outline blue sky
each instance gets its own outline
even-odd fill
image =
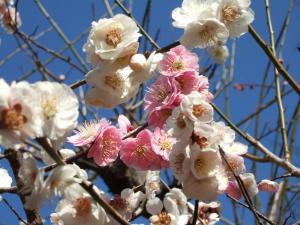
[[[42,0],[44,6],[69,38],[71,40],[89,27],[93,17],[92,4],[97,19],[106,11],[102,0],[87,0],[83,1],[77,0]],[[268,59],[248,33],[237,40],[237,47],[235,59],[234,83],[248,83],[257,84],[261,82]],[[174,8],[180,6],[182,0],[152,0],[152,7],[150,27],[149,33],[154,36],[159,28],[160,30],[158,45],[163,46],[178,40],[183,31],[172,27],[171,12]],[[300,54],[297,49],[300,45],[300,35],[299,28],[300,18],[298,13],[300,8],[299,1],[294,8],[283,54],[284,62],[296,80],[300,81]],[[233,122],[237,122],[254,111],[258,101],[259,89],[248,90],[249,88],[242,92],[238,91],[231,86],[228,90],[230,98],[230,116]],[[29,34],[34,32],[38,33],[50,27],[48,22],[38,9],[33,0],[28,1],[19,1],[19,8],[23,23],[21,30]],[[0,77],[10,82],[33,68],[32,60],[22,53],[16,56],[8,62],[0,66]],[[265,14],[264,1],[254,1],[251,6],[256,15],[253,25],[265,40],[268,40],[268,35]],[[278,33],[287,11],[289,1],[271,1],[272,17],[276,35]],[[69,67],[57,59],[47,67],[55,74],[68,74],[67,84],[83,78],[76,70],[69,71]],[[15,39],[1,30],[0,60],[3,59],[17,47]],[[48,47],[57,51],[63,47],[65,42],[52,30],[38,40]],[[4,205],[0,203],[0,225],[18,225],[16,218]],[[277,109],[275,105],[274,107],[262,114],[262,124],[268,122],[273,129],[276,125]],[[147,0],[134,0],[133,13],[136,18],[141,21]],[[295,93],[284,99],[287,117],[291,115],[298,100]],[[227,218],[233,220],[231,209],[231,203],[224,195],[221,199],[223,206],[223,215]],[[268,170],[270,165],[261,165],[259,169],[257,180],[269,177]],[[21,213],[20,204],[17,198],[12,195],[6,194],[4,195]],[[83,37],[75,46],[84,59],[84,54],[81,49],[87,37]],[[54,205],[49,203],[43,211],[43,216],[49,215],[53,210]],[[242,128],[253,135],[254,122],[252,121]],[[212,91],[222,73],[219,69],[211,83]],[[262,142],[268,147],[272,147],[274,136],[271,135]],[[253,219],[246,210],[243,224],[252,224]],[[224,96],[220,96],[214,102],[224,110]],[[43,62],[50,56],[41,52],[40,56]],[[40,74],[35,74],[28,80],[33,81],[39,79]],[[200,54],[203,58],[201,65],[205,64],[205,52],[201,50]],[[69,50],[64,55],[72,57],[73,61],[77,62]],[[273,89],[266,99],[272,99],[275,94]],[[0,161],[0,166],[7,167],[6,161]],[[261,194],[263,200],[267,199],[268,194]],[[100,115],[107,115],[107,111],[101,111]],[[299,141],[297,141],[295,149],[299,150]],[[299,159],[299,151],[297,152],[295,158]],[[231,41],[228,41],[228,47],[231,48]],[[269,81],[274,77],[271,72]],[[114,12],[121,12],[119,9]],[[298,159],[295,163],[299,163]]]

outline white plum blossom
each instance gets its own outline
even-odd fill
[[[164,199],[163,202],[158,198],[153,199],[153,200],[151,204],[152,205],[147,207],[147,211],[153,215],[148,219],[150,220],[150,224],[154,225],[158,224],[179,225],[186,225],[191,217],[191,216],[188,212],[187,204],[187,200],[186,196],[182,193],[180,189],[174,188],[169,191],[171,192],[166,194]],[[165,211],[162,211],[164,207]]]
[[[182,5],[181,7],[175,8],[172,12],[172,17],[174,21],[172,25],[175,27],[180,28],[186,28],[188,24],[189,24],[199,19],[202,14],[203,16],[203,14],[207,17],[212,17],[216,15],[217,9],[218,6],[217,1],[209,0],[183,0]]]
[[[10,188],[12,183],[12,179],[8,173],[8,171],[6,169],[0,168],[0,178],[1,176],[0,183],[0,188]]]
[[[190,49],[197,48],[205,48],[213,46],[217,44],[218,43],[224,43],[227,41],[228,35],[228,31],[225,25],[217,19],[215,18],[204,18],[206,19],[201,19],[188,24],[180,41],[185,46]]]
[[[58,151],[60,155],[63,159],[66,159],[75,155],[76,154],[73,150],[69,149],[61,149]],[[41,154],[43,162],[48,165],[54,164],[55,162],[52,158],[46,151],[42,151]]]
[[[230,127],[225,125],[224,122],[217,122],[213,121],[211,125],[215,129],[216,133],[215,135],[217,146],[216,146],[217,148],[219,144],[223,149],[226,149],[226,147],[231,145],[234,143],[235,137],[235,133]]]
[[[201,222],[196,225],[214,225],[218,223],[220,219],[220,203],[216,202],[205,203],[203,202],[199,202],[199,210],[198,217]]]
[[[219,4],[218,11],[218,17],[226,26],[229,32],[229,35],[234,38],[235,37],[239,37],[248,31],[248,25],[252,23],[254,19],[254,12],[249,8],[252,1],[248,0],[221,0]]]
[[[116,60],[120,58],[135,54],[138,47],[138,39],[141,35],[137,26],[135,22],[129,17],[121,14],[116,14],[113,18],[105,19],[107,18],[101,19],[97,22],[92,22],[92,27],[87,41],[82,50],[85,51],[90,62],[94,65],[101,63],[102,60]]]
[[[21,162],[21,167],[20,167],[18,175],[20,179],[21,179],[23,183],[23,187],[21,191],[21,192],[25,193],[33,190],[36,178],[37,178],[39,171],[38,166],[37,168],[37,163],[32,154],[28,153],[24,153],[23,156],[23,158]]]
[[[240,177],[243,182],[244,185],[250,197],[254,197],[258,192],[258,189],[254,174],[250,173],[243,173],[245,174],[241,174]]]
[[[224,152],[237,155],[243,155],[247,153],[248,147],[248,146],[243,144],[239,142],[234,142],[233,144],[229,146],[225,146],[223,150],[224,150]]]
[[[51,172],[43,184],[43,188],[42,193],[44,198],[48,198],[54,196],[62,195],[63,197],[68,191],[68,186],[75,183],[80,183],[84,180],[87,180],[87,175],[85,171],[81,169],[75,164],[67,164],[69,165],[58,166],[54,169]]]
[[[144,55],[140,54],[133,55],[132,57],[129,65],[133,71],[132,76],[138,83],[145,83],[149,80],[154,77],[155,73],[160,61],[163,59],[163,54],[159,53],[156,53],[155,51],[150,54],[150,56],[146,59]]]
[[[42,122],[39,117],[40,109],[37,105],[38,99],[34,89],[25,81],[17,83],[12,83],[10,87],[3,79],[0,79],[0,144],[6,148],[13,147],[18,144],[22,143],[22,140],[28,138],[33,138],[41,134],[41,130]]]
[[[170,167],[172,170],[174,177],[180,182],[181,182],[185,179],[186,175],[190,170],[186,168],[187,159],[189,158],[189,154],[190,150],[189,145],[182,144],[181,142],[174,144],[174,148],[170,155],[170,159],[169,164],[170,162]]]
[[[81,191],[74,191],[73,195],[63,199],[59,202],[55,210],[55,213],[52,213],[50,218],[51,222],[55,225],[80,225],[85,224],[92,225],[107,224],[108,218],[103,208],[96,203],[89,194],[87,194],[83,189],[78,189]]]
[[[190,174],[186,176],[185,180],[183,182],[183,193],[189,198],[194,198],[204,202],[208,202],[215,201],[220,194],[224,193],[228,185],[228,181],[227,176],[226,176],[224,171],[220,171],[216,176],[210,177],[203,179],[197,179],[191,172]]]
[[[191,148],[190,157],[190,165],[189,165],[194,176],[198,179],[202,179],[215,176],[219,171],[223,169],[221,155],[220,157],[219,151],[212,149],[208,148],[204,149],[200,149],[198,145],[194,144]]]
[[[193,132],[193,124],[191,120],[187,118],[187,117],[182,111],[180,107],[175,107],[177,108],[173,109],[172,113],[168,118],[166,122],[166,126],[165,129],[169,135],[171,135],[179,140],[181,141],[179,142],[185,142],[190,139],[191,136]]]
[[[194,91],[190,94],[185,96],[182,101],[180,106],[182,111],[185,116],[194,122],[198,122],[207,123],[211,122],[213,119],[213,109],[211,105],[207,102],[203,95],[198,92]]]
[[[175,215],[181,215],[185,214],[188,215],[187,198],[181,190],[181,189],[176,188],[172,188],[165,196],[163,202],[165,208],[168,212],[172,212]]]
[[[85,97],[86,102],[91,105],[100,107],[109,108],[113,108],[122,103],[124,103],[134,96],[137,92],[139,87],[139,83],[134,82],[134,81],[130,75],[132,71],[129,66],[115,71],[114,70],[110,71],[102,69],[95,69],[90,71],[86,76],[86,82],[92,87],[89,91]]]
[[[47,137],[51,140],[56,140],[60,138],[65,137],[71,130],[75,128],[77,124],[77,120],[79,113],[78,109],[79,105],[77,97],[71,88],[66,85],[55,82],[42,81],[36,83],[32,85],[36,92],[35,95],[39,95],[39,105],[41,109],[41,114],[40,116],[44,122],[43,129],[42,137]]]
[[[162,211],[163,207],[163,203],[162,202],[158,197],[154,197],[154,198],[149,199],[146,204],[146,209],[149,214],[154,215],[158,214]]]
[[[258,185],[258,187],[259,191],[272,192],[277,192],[279,189],[279,184],[277,182],[265,179],[263,181],[262,179]]]

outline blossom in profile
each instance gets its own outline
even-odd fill
[[[79,103],[76,95],[69,86],[55,82],[44,81],[40,81],[35,83],[32,85],[34,89],[39,97],[39,102],[38,104],[41,109],[41,113],[40,116],[44,124],[43,123],[42,129],[43,127],[42,133],[40,136],[55,140],[62,138],[70,132],[76,127],[79,114]]]
[[[73,184],[76,183],[80,183],[84,180],[87,180],[87,173],[75,164],[70,164],[66,165],[58,166],[57,167],[53,169],[47,178],[43,183],[41,193],[44,199],[55,196],[65,196],[65,193],[68,193],[68,187]]]
[[[85,146],[94,142],[101,129],[103,129],[109,126],[109,122],[107,120],[103,119],[99,121],[93,121],[85,122],[77,127],[75,131],[75,135],[68,137],[68,141],[71,143],[75,146]]]
[[[217,63],[222,65],[223,64],[224,64],[229,55],[229,53],[228,49],[226,45],[218,44],[216,44],[208,49],[208,51],[213,60]]]
[[[70,149],[62,149],[58,150],[59,155],[63,158],[61,159],[66,159],[68,158],[76,155],[76,152]],[[50,165],[55,163],[55,159],[54,161],[51,156],[45,151],[42,151],[41,154],[42,160],[45,164]]]
[[[6,169],[0,168],[0,178],[1,176],[0,184],[0,188],[10,188],[12,183],[12,179],[8,173],[8,171]]]
[[[249,25],[253,22],[254,18],[254,13],[251,9],[250,7],[251,1],[249,0],[221,0],[218,7],[218,17],[226,26],[229,32],[229,36],[235,38],[235,37],[239,37],[248,31],[248,25]]]
[[[130,99],[135,96],[138,91],[140,83],[135,82],[133,78],[129,75],[133,72],[128,66],[122,69],[114,70],[108,70],[104,68],[99,68],[91,70],[86,76],[86,82],[92,87],[85,96],[85,100],[87,104],[99,107],[109,108],[113,108],[120,104],[124,103]]]
[[[10,7],[5,8],[2,15],[1,20],[1,24],[4,29],[8,34],[12,34],[16,29],[20,28],[20,27],[22,24],[19,12],[17,12],[15,7]],[[0,5],[0,11],[3,10]]]
[[[129,132],[133,130],[134,130],[134,126],[131,123],[126,116],[122,115],[119,115],[118,119],[117,123],[118,121],[118,126],[122,135],[126,135]]]
[[[117,14],[112,18],[106,19],[108,18],[101,19],[96,22],[92,22],[92,27],[87,41],[83,47],[83,51],[86,52],[88,58],[93,65],[97,58],[100,63],[102,59],[103,60],[116,60],[120,58],[125,57],[130,54],[133,55],[137,49],[138,43],[138,39],[141,35],[137,26],[135,22],[129,17],[125,15],[121,14]]]
[[[23,82],[13,83],[9,86],[3,79],[0,79],[0,91],[1,89],[0,98],[0,144],[6,148],[14,147],[18,144],[22,143],[22,139],[31,138],[35,138],[41,134],[42,121],[39,115],[41,110],[38,106],[38,97],[34,89],[30,84],[24,81]]]
[[[23,186],[21,192],[24,193],[30,192],[34,187],[34,184],[39,172],[37,165],[37,163],[33,156],[29,153],[24,153],[23,156],[21,163],[21,165],[18,173],[18,177],[22,180],[23,184]]]
[[[164,160],[169,161],[169,156],[171,152],[173,149],[173,145],[177,142],[176,138],[173,137],[167,134],[164,130],[157,127],[154,131],[153,133],[152,142],[152,148],[153,150],[156,154],[161,156]]]
[[[114,126],[105,126],[105,125],[100,127],[100,129],[99,133],[96,138],[88,153],[88,157],[92,157],[97,165],[101,166],[105,166],[109,165],[113,162],[115,161],[118,156],[121,147],[121,143],[122,143],[120,131]]]
[[[189,51],[184,47],[184,46],[180,45],[178,46],[173,48],[165,54],[163,59],[160,63],[159,68],[162,75],[174,77],[181,75],[185,72],[190,71],[200,72],[199,71],[199,62],[198,57],[196,54]]]
[[[183,145],[181,144],[183,143],[179,142],[175,144],[174,149],[171,153],[170,155],[170,159],[169,161],[170,167],[174,176],[179,182],[183,182],[188,174],[190,173],[190,170],[186,164],[187,164],[191,161],[188,160],[190,151],[189,145]]]
[[[216,202],[205,203],[203,202],[199,202],[199,209],[198,218],[202,222],[196,225],[214,225],[218,223],[220,219],[220,211],[221,211],[220,207],[220,203]]]
[[[279,184],[276,182],[265,179],[261,181],[258,185],[258,187],[259,191],[272,192],[277,192],[279,188]]]
[[[241,191],[238,185],[235,181],[229,181],[228,186],[226,190],[227,195],[228,195],[233,198],[237,200],[241,199],[242,195]]]
[[[153,150],[151,140],[152,142],[152,132],[146,129],[137,134],[136,138],[128,138],[122,141],[122,148],[120,153],[121,159],[127,166],[132,167],[138,170],[150,170],[160,169],[161,167],[161,163],[162,159],[158,156],[156,154]]]

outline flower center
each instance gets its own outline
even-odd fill
[[[182,61],[178,60],[175,60],[172,64],[172,66],[173,70],[178,71],[180,71],[184,69],[184,65]]]
[[[1,113],[0,128],[14,129],[18,129],[27,122],[27,118],[23,115],[22,114],[22,106],[19,104],[17,104],[12,107],[13,108],[4,109]]]
[[[199,32],[199,37],[202,41],[207,43],[208,42],[215,43],[216,41],[214,37],[214,36],[216,29],[216,28],[211,26],[205,25],[203,29]]]
[[[208,139],[205,137],[198,137],[197,135],[196,139],[196,143],[202,148],[204,148],[208,146]]]
[[[86,197],[82,197],[78,198],[75,202],[73,206],[75,208],[76,212],[76,216],[80,217],[85,216],[91,213],[92,209],[92,207],[90,199]]]
[[[162,151],[170,151],[171,150],[173,146],[172,143],[169,142],[168,139],[164,139],[160,144],[160,147]]]
[[[45,100],[44,101],[42,105],[43,105],[43,112],[44,116],[46,119],[50,119],[53,118],[58,111],[57,106],[57,101],[55,97],[53,98],[49,98]]]
[[[193,115],[199,118],[199,117],[204,116],[202,115],[206,112],[206,108],[202,105],[201,104],[197,105],[193,105]]]
[[[145,155],[147,151],[147,147],[143,145],[139,145],[136,150],[136,153],[140,156],[144,156]]]
[[[206,163],[205,160],[199,157],[195,160],[194,164],[194,168],[198,171],[200,171],[205,167]]]
[[[158,215],[158,220],[152,224],[156,225],[170,225],[171,223],[171,218],[166,212],[162,212]]]
[[[180,113],[176,119],[176,124],[178,128],[182,129],[186,127],[186,124],[183,117],[185,115],[182,113]]]
[[[238,6],[234,5],[230,6],[225,6],[222,8],[221,17],[222,15],[222,20],[226,22],[235,22],[241,15],[241,10]]]
[[[162,89],[159,89],[157,92],[157,99],[161,102],[163,102],[166,98],[168,96],[168,92]]]
[[[110,200],[110,205],[119,212],[126,211],[130,209],[128,201],[122,198],[121,197],[120,195],[116,195],[115,194],[114,199]]]
[[[117,89],[121,86],[122,80],[120,76],[116,74],[113,75],[105,76],[105,84],[109,86],[111,88],[115,90]]]
[[[106,34],[106,38],[105,40],[106,44],[107,44],[114,47],[115,48],[116,48],[118,44],[122,41],[121,29],[117,28],[111,30]]]

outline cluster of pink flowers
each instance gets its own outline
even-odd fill
[[[118,121],[118,127],[113,125],[105,119],[84,124],[78,127],[78,131],[75,135],[68,138],[69,142],[76,146],[90,146],[88,153],[88,157],[92,157],[97,165],[102,166],[107,166],[114,162],[120,153],[120,159],[128,166],[140,170],[157,170],[169,167],[169,155],[176,141],[176,139],[167,134],[163,129],[156,128],[153,132],[147,129],[143,130],[136,135],[136,137],[128,138],[122,141],[122,136],[125,135],[133,129],[133,127],[125,116],[120,115]]]
[[[129,167],[139,170],[159,170],[163,168],[171,168],[174,176],[182,186],[182,190],[187,197],[207,202],[215,201],[220,194],[227,192],[230,196],[239,199],[241,194],[232,172],[232,168],[235,175],[239,175],[244,182],[250,196],[256,195],[259,189],[263,191],[276,191],[276,184],[265,182],[257,185],[254,175],[246,172],[243,155],[247,153],[247,146],[235,141],[235,133],[232,129],[221,122],[215,122],[213,117],[214,111],[210,103],[213,97],[209,90],[209,83],[207,78],[199,73],[199,61],[197,55],[189,51],[182,46],[177,46],[166,53],[158,66],[160,75],[150,87],[145,96],[145,109],[148,113],[148,122],[149,128],[143,130],[133,136],[121,139],[134,129],[128,118],[122,115],[118,118],[118,126],[114,126],[106,120],[97,121],[78,127],[78,133],[68,139],[76,146],[83,146],[90,145],[87,157],[93,157],[96,164],[100,166],[107,166],[114,162],[118,157]],[[224,152],[227,163],[223,160],[219,150],[221,147]]]
[[[159,66],[159,71],[161,75],[151,86],[145,96],[145,110],[149,112],[148,121],[149,125],[162,128],[166,122],[167,118],[171,115],[173,109],[179,106],[184,96],[189,94],[194,91],[201,93],[209,102],[212,98],[212,94],[208,90],[209,86],[208,79],[201,75],[199,77],[199,61],[197,55],[189,51],[183,46],[180,45],[172,49],[166,53]]]

